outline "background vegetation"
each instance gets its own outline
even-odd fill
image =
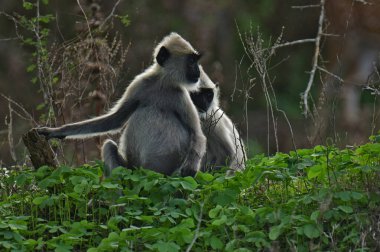
[[[262,87],[256,81],[251,82],[257,74],[248,70],[251,63],[245,54],[239,33],[255,33],[259,28],[267,47],[282,33],[282,41],[316,37],[319,8],[300,10],[291,8],[306,1],[217,1],[167,1],[79,1],[80,7],[76,1],[67,3],[60,1],[39,1],[39,19],[35,18],[37,14],[36,2],[22,2],[6,1],[1,4],[0,26],[1,30],[0,57],[4,63],[0,67],[0,92],[23,106],[34,119],[34,121],[19,111],[23,118],[14,113],[10,124],[10,114],[6,99],[1,98],[0,117],[8,123],[0,125],[1,137],[0,149],[2,162],[8,165],[19,163],[26,156],[20,137],[27,129],[36,124],[60,124],[97,115],[110,106],[108,102],[98,101],[103,95],[113,101],[120,96],[129,81],[151,63],[151,52],[156,42],[171,31],[177,31],[205,53],[202,64],[215,82],[219,82],[222,90],[222,106],[232,118],[248,143],[251,153],[272,153],[277,151],[272,127],[268,133],[266,110],[267,106]],[[304,121],[300,108],[300,94],[305,89],[314,46],[310,43],[277,51],[268,66],[276,93],[279,106],[286,111],[292,122],[298,146],[311,146],[307,139],[307,130],[303,127]],[[279,149],[285,151],[293,149],[290,131],[281,115],[277,120],[278,125]],[[84,145],[87,153],[94,153],[87,158],[79,157],[68,154],[67,162],[80,164],[97,156],[98,152],[90,147],[100,143],[89,140],[89,144],[79,143],[73,148],[82,149]],[[101,73],[103,80],[99,80],[89,62],[105,65]],[[54,119],[40,118],[40,114],[49,115],[49,108],[54,107]],[[98,40],[94,45],[94,41],[85,40],[89,37]],[[94,97],[94,91],[102,91],[100,95]],[[97,28],[106,20],[102,30]],[[11,130],[12,136],[10,143],[8,134]],[[13,104],[11,109],[18,110],[17,106]],[[244,112],[246,100],[248,110]],[[115,54],[124,52],[123,56]],[[88,28],[93,31],[89,35]],[[97,55],[92,58],[88,54]]]

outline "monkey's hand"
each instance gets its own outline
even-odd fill
[[[199,154],[192,150],[183,162],[180,168],[180,173],[182,177],[190,176],[194,177],[196,174],[200,167],[200,158]]]
[[[60,133],[59,128],[58,128],[41,127],[37,128],[36,129],[38,134],[45,136],[47,139],[56,138],[60,139],[64,139],[66,136]]]
[[[189,169],[187,168],[183,169],[184,168],[180,169],[180,173],[182,177],[185,177],[189,176],[194,177],[196,175],[197,171],[198,170]]]

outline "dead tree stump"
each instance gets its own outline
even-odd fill
[[[24,134],[22,139],[30,154],[30,158],[33,165],[35,169],[45,165],[57,168],[58,163],[54,153],[51,147],[48,142],[44,136],[39,135],[35,129],[32,129],[25,134]]]

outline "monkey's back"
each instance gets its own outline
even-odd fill
[[[202,161],[203,170],[207,170],[225,166],[229,166],[233,170],[241,170],[245,168],[244,164],[245,160],[244,146],[237,130],[229,117],[220,109],[216,108],[212,115],[205,120],[203,124],[203,129],[207,138],[207,151]]]
[[[157,106],[150,105],[145,107],[143,106],[136,111],[130,118],[120,140],[120,150],[127,160],[128,166],[135,167],[142,167],[169,175],[173,173],[176,169],[180,167],[186,153],[188,147],[189,137],[189,133],[178,118],[175,115],[174,111]]]

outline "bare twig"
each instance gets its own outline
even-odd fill
[[[324,72],[329,75],[333,77],[339,81],[343,83],[344,81],[342,78],[337,75],[332,73],[333,72],[330,72],[324,68],[323,68],[319,66],[317,66],[317,69],[323,72]]]
[[[288,42],[275,45],[267,49],[271,49],[271,50],[280,48],[284,47],[291,46],[299,44],[308,43],[315,43],[316,41],[316,39],[314,38],[310,38],[308,39],[304,39]]]
[[[24,114],[24,116],[21,115],[17,113],[22,119],[31,121],[32,122],[36,125],[37,125],[37,123],[34,119],[32,115],[28,112],[27,111],[24,107],[12,99],[8,97],[1,93],[0,92],[0,96],[1,96],[5,99],[10,103],[11,103],[20,109]],[[13,112],[15,112],[14,109]]]
[[[363,4],[366,5],[371,5],[374,3],[371,3],[365,0],[354,0],[354,2],[358,2]]]
[[[80,3],[80,0],[77,0],[77,3],[81,10],[85,18],[88,29],[89,34],[91,38],[92,40],[93,38],[89,22],[86,14]]]
[[[321,35],[325,37],[340,37],[341,35],[340,34],[326,33],[323,32]]]
[[[9,19],[13,21],[15,28],[16,37],[19,39],[22,39],[22,35],[19,34],[18,23],[19,25],[19,23],[14,16],[10,15],[9,14],[2,11],[0,11],[0,15],[3,15]]]
[[[278,153],[279,149],[277,121],[275,116],[274,109],[272,99],[273,97],[275,104],[277,104],[276,97],[271,91],[271,83],[267,67],[269,60],[274,53],[274,49],[267,53],[263,52],[263,41],[260,33],[258,30],[256,40],[251,36],[246,38],[246,42],[248,46],[248,49],[253,59],[252,65],[256,70],[260,77],[260,81],[264,94],[267,106],[267,110],[268,120],[267,124],[268,130],[267,140],[268,142],[268,155],[269,153],[269,142],[270,134],[269,136],[270,128],[270,117],[272,120],[273,129],[275,137],[276,149]],[[275,44],[277,44],[281,39],[281,35],[277,40]],[[271,93],[273,94],[272,98],[271,97]]]
[[[39,0],[37,0],[36,3],[36,20],[37,20],[34,27],[33,26],[33,30],[35,34],[38,45],[36,49],[38,73],[38,77],[40,84],[41,90],[47,91],[47,92],[43,92],[44,94],[44,98],[45,102],[50,104],[50,92],[48,92],[48,88],[44,85],[45,83],[43,80],[44,73],[43,68],[43,64],[41,59],[42,43],[40,33],[40,26],[39,22],[40,18],[40,4]]]
[[[9,121],[5,120],[7,121],[5,122],[8,127],[8,142],[11,155],[11,156],[13,160],[14,161],[18,160],[17,159],[14,146],[13,131],[13,110],[11,104],[11,102],[8,102],[9,116]]]
[[[374,95],[379,96],[380,94],[380,90],[377,89],[367,85],[368,86],[364,86],[363,89],[363,90],[367,90],[371,92],[371,95]]]
[[[104,20],[100,26],[100,28],[104,28],[102,27],[107,23],[109,19],[113,17],[115,12],[118,5],[120,4],[121,0],[118,0],[113,7],[112,11],[111,12]]]
[[[321,6],[322,5],[317,4],[315,5],[309,5],[297,6],[293,6],[290,8],[294,9],[298,9],[302,10],[308,8],[317,8]]]
[[[236,162],[237,168],[238,166],[240,171],[241,169],[241,168],[244,164],[245,163],[247,158],[245,148],[241,138],[237,132],[237,130],[234,124],[233,125],[233,129],[234,143],[235,153],[235,157],[231,157],[232,161]],[[239,161],[239,159],[238,155],[239,151],[240,148],[243,154],[243,155]],[[236,161],[233,160],[235,159]]]
[[[257,80],[253,77],[252,79],[249,75],[248,79],[248,83],[243,82],[243,86],[244,85],[242,90],[237,90],[244,94],[244,103],[246,134],[246,141],[248,144],[249,137],[249,128],[248,107],[248,100],[253,98],[250,95],[251,88],[252,90],[255,85],[255,81]],[[237,28],[239,37],[242,44],[245,52],[245,56],[251,61],[249,62],[254,62],[254,60],[250,54],[246,46],[245,45],[245,41],[240,30],[236,20],[235,19],[235,24]],[[239,66],[239,70],[244,58],[244,56],[243,56],[238,66]],[[252,65],[248,68],[247,73],[248,73],[253,66],[253,64],[250,64]],[[241,79],[243,79],[241,71],[240,72]],[[247,150],[250,150],[249,149],[248,145],[247,146]],[[234,94],[236,89],[235,87],[234,91],[233,96]]]
[[[186,252],[190,252],[196,241],[199,235],[200,228],[201,226],[202,218],[203,214],[204,202],[202,202],[199,216],[198,215],[198,220],[197,227],[195,231],[194,236],[191,242],[188,247],[187,246]]]
[[[20,38],[18,37],[13,37],[9,38],[2,38],[1,37],[0,42],[6,41],[17,40]]]
[[[303,112],[305,117],[309,116],[310,111],[309,107],[308,100],[313,82],[314,82],[315,75],[318,65],[318,60],[320,52],[320,43],[323,32],[323,24],[325,16],[325,0],[321,0],[320,6],[321,8],[318,25],[318,30],[316,39],[315,44],[315,49],[313,59],[312,69],[310,73],[309,80],[305,91],[302,95],[303,100],[304,112]]]
[[[269,134],[271,126],[270,123],[272,123],[273,130],[275,136],[276,150],[279,151],[278,130],[278,126],[277,119],[275,114],[280,113],[283,115],[289,127],[292,139],[292,142],[295,152],[297,152],[292,127],[288,118],[283,110],[279,109],[274,89],[272,85],[272,81],[269,75],[268,68],[268,64],[271,58],[274,54],[276,48],[298,44],[316,41],[315,39],[311,39],[299,40],[282,44],[280,42],[282,38],[282,34],[277,38],[272,47],[264,48],[263,43],[260,32],[257,33],[257,39],[253,38],[252,31],[250,36],[246,36],[245,40],[243,40],[241,34],[239,33],[245,51],[252,64],[248,70],[254,68],[259,76],[259,78],[264,94],[267,106],[267,129],[268,133],[267,137],[268,145],[268,154],[269,152],[269,146],[270,134]]]

